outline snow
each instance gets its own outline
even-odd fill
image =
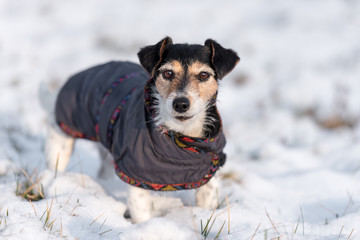
[[[194,207],[194,191],[168,194],[155,194],[154,199],[155,218],[140,224],[133,224],[123,217],[126,207],[127,186],[115,177],[105,180],[97,178],[100,161],[93,145],[86,141],[77,141],[73,157],[66,173],[54,175],[45,168],[43,151],[47,117],[38,100],[39,83],[45,82],[54,89],[62,85],[70,74],[93,65],[112,60],[137,60],[136,54],[140,47],[157,42],[165,36],[171,36],[175,42],[203,43],[207,38],[213,38],[226,47],[232,48],[239,53],[241,61],[237,68],[221,82],[218,105],[221,113],[227,138],[227,162],[220,172],[222,185],[220,200],[228,196],[230,207],[230,234],[226,223],[219,239],[352,239],[360,239],[360,79],[360,3],[354,0],[272,1],[220,1],[210,0],[190,1],[138,0],[134,1],[96,0],[62,1],[53,2],[44,0],[0,0],[0,210],[0,239],[202,239],[200,232],[200,221],[205,222],[211,215],[212,211]],[[15,195],[17,174],[22,168],[31,173],[36,169],[45,191],[45,199],[31,203]],[[213,239],[228,216],[227,204],[223,202],[215,212],[216,220],[207,239]],[[52,204],[50,221],[54,221],[51,230],[41,216]]]

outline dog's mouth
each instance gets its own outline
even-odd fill
[[[175,118],[180,121],[185,121],[190,119],[194,116],[176,116]]]

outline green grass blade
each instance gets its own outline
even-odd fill
[[[226,220],[225,220],[222,226],[214,239],[214,240],[218,239],[219,236],[226,222]]]

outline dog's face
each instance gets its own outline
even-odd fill
[[[168,128],[186,135],[197,137],[202,137],[206,123],[210,121],[207,117],[206,111],[217,91],[218,87],[218,79],[220,79],[233,69],[239,60],[236,54],[231,50],[223,48],[213,40],[207,40],[204,45],[172,44],[171,38],[166,38],[157,44],[143,48],[138,54],[142,66],[150,73],[151,77],[155,79],[155,97],[158,101],[157,106],[157,119],[154,119],[158,125],[164,125]]]

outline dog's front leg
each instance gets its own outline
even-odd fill
[[[199,207],[207,209],[213,209],[218,206],[219,186],[219,181],[215,175],[208,183],[201,187],[196,191],[196,205]]]
[[[129,189],[128,203],[128,207],[131,218],[134,223],[138,223],[143,222],[151,218],[151,215],[152,203],[150,191],[137,187],[130,186]]]

